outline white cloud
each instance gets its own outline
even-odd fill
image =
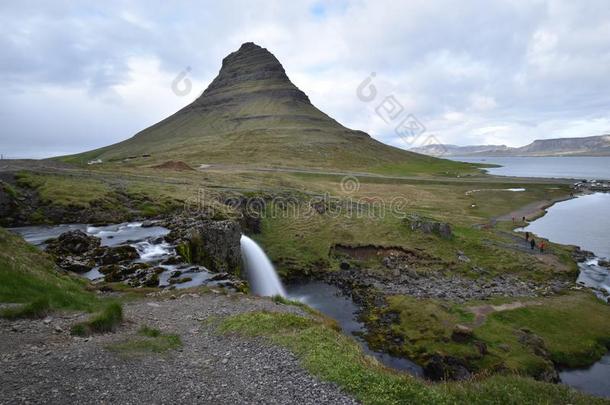
[[[578,2],[566,0],[519,2],[500,0],[494,2],[464,1],[457,7],[450,0],[401,2],[364,0],[356,2],[276,1],[260,3],[236,0],[200,6],[189,2],[161,3],[154,7],[145,1],[92,3],[77,6],[70,2],[38,3],[3,3],[0,8],[0,116],[3,124],[0,148],[4,154],[42,156],[79,151],[124,139],[182,107],[205,88],[217,73],[222,58],[247,41],[254,41],[274,52],[291,78],[319,108],[349,127],[365,130],[378,139],[400,147],[406,147],[390,126],[377,116],[374,109],[385,96],[392,96],[443,142],[460,144],[503,143],[516,147],[537,138],[593,135],[610,131],[610,80],[606,71],[610,63],[610,11],[605,0]],[[356,87],[373,71],[380,98],[366,104],[356,97]],[[193,92],[181,98],[171,92],[170,82],[189,65]]]

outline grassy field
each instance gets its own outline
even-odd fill
[[[365,404],[408,404],[412,403],[441,404],[469,403],[474,404],[538,404],[542,403],[565,404],[605,404],[609,401],[587,396],[565,386],[538,382],[531,379],[512,375],[500,375],[457,383],[431,384],[410,376],[390,371],[371,358],[364,356],[356,342],[317,321],[290,314],[257,312],[230,317],[221,324],[220,329],[223,333],[236,333],[247,336],[262,336],[289,349],[299,358],[306,369],[323,380],[333,382]]]
[[[60,309],[94,311],[104,304],[92,293],[85,289],[87,283],[81,278],[67,274],[62,274],[57,271],[55,265],[47,255],[4,229],[0,228],[0,302],[5,303],[34,304],[34,306],[45,310]],[[38,316],[45,311],[37,311]]]
[[[552,371],[555,365],[575,367],[591,364],[605,354],[610,346],[610,327],[605,320],[610,316],[610,307],[588,292],[571,292],[564,295],[545,298],[496,299],[495,304],[518,302],[526,306],[514,309],[491,312],[480,322],[475,322],[476,307],[493,305],[494,301],[453,304],[438,300],[422,299],[399,295],[388,297],[388,307],[377,309],[367,316],[375,319],[389,313],[398,314],[398,322],[391,326],[391,337],[388,342],[387,329],[373,330],[367,338],[374,347],[390,348],[392,352],[424,363],[434,354],[463,359],[477,371],[493,371],[504,370],[525,375],[538,376]],[[473,333],[471,338],[460,341],[453,341],[452,334],[457,324],[470,327]],[[485,352],[481,353],[481,343],[485,345]],[[393,343],[394,338],[399,338],[400,344]]]

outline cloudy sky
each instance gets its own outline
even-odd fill
[[[120,141],[167,116],[191,102],[217,74],[222,58],[248,40],[270,49],[282,63],[293,82],[308,94],[315,105],[348,127],[360,129],[385,142],[407,149],[408,145],[396,135],[394,121],[384,120],[375,111],[389,97],[401,106],[404,114],[413,114],[439,142],[457,144],[505,144],[517,147],[538,138],[586,136],[610,132],[610,9],[607,0],[557,1],[366,1],[226,1],[219,2],[111,1],[21,1],[0,3],[0,153],[10,157],[43,157],[82,151]],[[357,97],[357,88],[371,74],[377,97],[368,103]],[[172,82],[182,73],[192,84],[192,90],[183,96],[172,91]]]

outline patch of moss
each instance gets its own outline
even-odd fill
[[[192,256],[190,244],[187,242],[182,242],[176,246],[176,250],[179,256],[183,258],[187,263],[193,263],[193,258]]]
[[[175,334],[166,334],[157,329],[151,328],[147,326],[142,326],[138,332],[139,337],[135,337],[126,341],[108,346],[109,349],[123,354],[131,354],[162,353],[178,348],[182,346],[182,342],[179,336]]]

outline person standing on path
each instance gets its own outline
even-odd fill
[[[530,235],[529,232],[526,231],[525,234],[525,238],[526,244],[529,240]]]
[[[544,241],[541,241],[539,245],[540,253],[544,253],[544,248],[545,246]]]
[[[532,250],[534,250],[536,246],[536,244],[535,239],[532,238],[530,242],[530,246]]]

